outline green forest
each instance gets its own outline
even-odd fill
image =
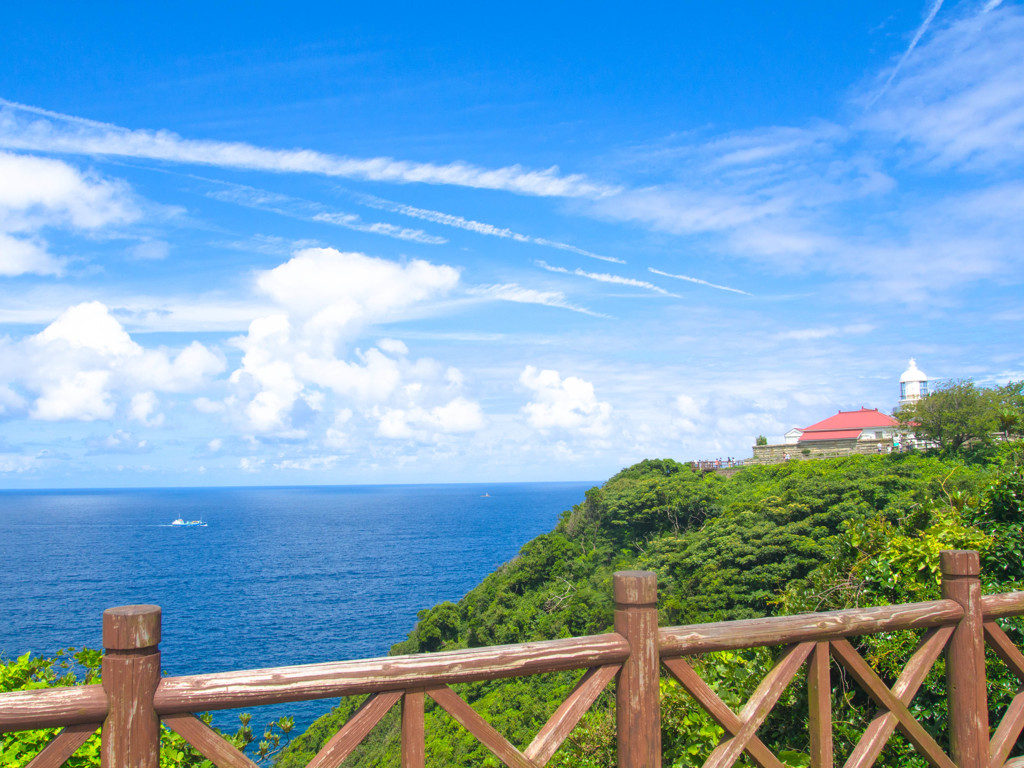
[[[423,611],[408,639],[392,648],[396,655],[609,632],[613,613],[611,580],[615,570],[647,569],[658,575],[660,622],[663,626],[934,599],[939,596],[938,555],[942,549],[968,548],[980,551],[986,593],[1017,590],[1024,579],[1021,501],[1024,496],[1024,455],[1018,442],[943,454],[891,454],[747,467],[729,479],[670,460],[647,460],[621,471],[563,515],[554,530],[527,543],[516,558],[497,570],[457,603],[446,602]],[[558,674],[459,686],[459,693],[512,742],[525,747],[570,690],[580,674]],[[718,741],[723,731],[674,683],[662,680],[664,765],[697,766]],[[697,668],[726,703],[738,710],[772,664],[772,649],[709,655],[697,661]],[[559,766],[614,766],[615,762],[613,694],[607,692],[550,763]],[[796,682],[759,734],[792,766],[809,765],[805,688]],[[442,766],[498,766],[499,762],[440,710],[427,708],[427,764]],[[856,685],[837,680],[835,722],[837,751],[848,751],[874,711]],[[277,763],[284,768],[303,765],[361,702],[347,699],[288,746]],[[917,641],[910,632],[860,638],[860,650],[890,685]],[[398,712],[382,722],[345,765],[398,766]],[[910,708],[944,745],[946,738],[944,670],[940,661]],[[989,669],[991,699],[999,712],[1017,689],[1006,670],[993,662]],[[926,765],[897,734],[879,764],[906,766]],[[1022,640],[1019,627],[1007,625],[1012,637]]]
[[[1023,588],[1024,450],[1018,440],[938,452],[874,455],[746,467],[729,478],[668,459],[646,460],[619,472],[564,513],[553,530],[528,542],[519,553],[456,603],[446,602],[422,611],[408,638],[391,649],[395,655],[594,634],[611,630],[613,572],[641,568],[658,574],[660,622],[663,626],[934,599],[938,597],[938,555],[941,549],[968,548],[981,552],[983,588],[987,594]],[[456,686],[457,692],[512,742],[524,748],[577,681],[578,672]],[[664,766],[698,766],[723,733],[677,684],[662,678]],[[596,767],[616,765],[614,696],[611,685],[550,763],[556,766]],[[728,705],[738,710],[769,668],[777,648],[708,655],[695,660],[696,668]],[[799,674],[758,735],[791,766],[809,766],[806,691]],[[498,766],[499,762],[445,713],[427,703],[427,761],[432,766]],[[280,768],[303,766],[361,703],[360,696],[346,699],[275,755],[273,739],[262,752]],[[875,711],[854,683],[834,674],[836,758],[848,751]],[[21,659],[0,662],[0,691],[74,682],[64,667],[70,660]],[[890,685],[917,642],[914,634],[905,632],[858,638],[858,649]],[[399,766],[398,708],[383,720],[345,764],[352,766]],[[910,707],[944,745],[946,726],[944,672],[941,659]],[[23,766],[43,735],[8,734],[0,738],[0,765]],[[990,700],[998,718],[1018,685],[994,659],[989,665]],[[892,766],[926,765],[897,733],[878,764]],[[164,766],[199,765],[204,762],[170,734],[162,761]],[[78,658],[94,682],[96,658]],[[1018,644],[1024,637],[1015,621],[1005,627]],[[93,765],[88,746],[73,765]],[[253,738],[243,727],[236,743]]]

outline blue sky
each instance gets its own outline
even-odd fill
[[[1020,3],[927,1],[914,3],[586,5],[324,7],[23,3],[5,9],[0,42],[0,482],[5,488],[602,479],[643,457],[743,458],[759,433],[777,442],[785,431],[861,405],[892,410],[910,356],[932,379],[969,377],[986,386],[1024,377],[1024,250],[1024,8]]]

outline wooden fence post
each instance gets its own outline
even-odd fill
[[[658,643],[657,587],[656,576],[653,572],[637,571],[615,572],[613,579],[615,604],[614,629],[628,640],[631,651],[618,676],[616,709],[617,713],[618,761],[619,768],[661,768],[660,700],[659,695],[660,661]]]
[[[940,565],[942,576],[941,592],[943,598],[957,601],[964,609],[964,614],[951,637],[946,649],[946,672],[948,696],[951,758],[959,768],[987,768],[989,748],[989,731],[985,665],[985,645],[982,614],[979,554],[969,550],[945,550],[940,553]]]
[[[158,768],[160,724],[152,701],[160,679],[160,655],[158,647],[161,624],[161,608],[153,605],[133,605],[104,610],[102,637],[105,653],[101,667],[103,687],[108,699],[108,713],[102,728],[101,768]]]

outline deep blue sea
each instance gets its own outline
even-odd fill
[[[163,608],[162,666],[170,676],[381,656],[407,635],[419,611],[444,600],[456,601],[496,567],[512,558],[526,541],[553,528],[561,512],[580,502],[591,482],[503,484],[0,492],[0,654],[10,658],[23,653],[48,654],[66,646],[101,648],[101,614],[106,607],[150,602]],[[254,725],[283,714],[294,714],[300,731],[333,704],[323,701],[254,710]],[[178,528],[168,525],[176,518],[206,520],[208,527]],[[217,715],[215,724],[233,730],[234,714]]]

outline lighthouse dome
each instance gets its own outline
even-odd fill
[[[917,366],[915,359],[911,358],[909,361],[909,368],[900,376],[900,383],[927,381],[927,377]]]

